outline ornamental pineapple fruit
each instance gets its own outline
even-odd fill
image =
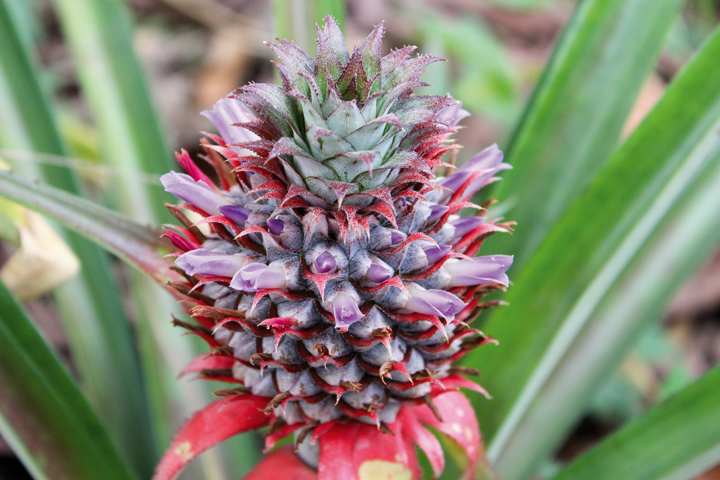
[[[436,177],[435,172],[455,168],[441,159],[457,147],[450,138],[467,112],[450,96],[413,95],[425,66],[441,59],[423,55],[413,56],[414,47],[405,47],[381,56],[382,24],[350,53],[336,22],[327,16],[325,28],[318,27],[317,58],[284,40],[269,46],[276,52],[282,86],[254,83],[242,87],[204,113],[220,133],[203,142],[207,160],[217,173],[217,185],[183,152],[177,157],[188,174],[169,173],[161,178],[166,190],[185,202],[169,208],[184,226],[166,232],[178,250],[175,267],[188,281],[172,285],[196,305],[190,310],[198,325],[175,321],[207,339],[213,352],[192,363],[186,371],[240,385],[216,393],[227,396],[250,394],[267,399],[266,412],[274,418],[270,434],[279,437],[295,430],[302,437],[319,426],[335,420],[355,420],[385,426],[394,422],[402,405],[428,405],[439,416],[432,399],[447,388],[476,385],[460,376],[472,371],[452,364],[472,349],[493,340],[468,325],[489,302],[480,303],[485,293],[507,286],[512,257],[500,255],[475,257],[487,235],[510,230],[510,225],[485,220],[485,209],[470,202],[471,197],[507,166],[497,146],[488,147],[448,177]],[[203,217],[194,224],[185,214],[189,210]],[[197,224],[209,224],[211,233],[202,234]]]

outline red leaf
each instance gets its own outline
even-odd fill
[[[227,369],[231,369],[235,363],[235,358],[228,355],[220,355],[204,354],[191,361],[181,372],[178,376],[183,376],[191,373],[195,373],[204,370]]]
[[[405,241],[400,244],[396,247],[392,249],[380,252],[380,253],[387,254],[395,253],[401,250],[408,244],[414,241],[421,240],[425,240],[437,245],[437,242],[432,238],[424,234],[419,232],[415,232],[408,236]]]
[[[492,398],[487,391],[480,385],[464,377],[457,375],[451,375],[443,379],[439,382],[443,385],[436,386],[441,389],[454,389],[465,388],[477,392],[489,399]],[[445,392],[437,394],[438,396],[444,394]]]
[[[465,452],[468,458],[468,465],[463,475],[462,479],[472,479],[476,469],[481,446],[481,441],[477,419],[471,405],[464,395],[456,391],[449,392],[436,396],[433,400],[443,418],[443,422],[438,421],[426,405],[412,407],[413,412],[422,423],[432,427],[444,433],[456,441]]]
[[[377,213],[381,215],[391,222],[394,228],[398,229],[398,227],[393,210],[388,204],[381,202],[377,202],[372,205],[366,208],[366,210]]]
[[[268,404],[268,398],[258,397],[249,395],[227,397],[214,402],[193,416],[179,431],[157,467],[153,480],[173,480],[191,460],[204,451],[220,442],[240,433],[265,426],[271,418],[259,410]]]
[[[474,241],[478,238],[497,232],[507,232],[507,229],[491,223],[484,223],[462,237],[460,241],[453,246],[453,250],[458,251],[463,251]]]
[[[356,480],[358,477],[356,472],[352,463],[352,455],[354,447],[354,443],[360,426],[356,421],[349,424],[336,424],[319,438],[320,448],[318,470],[318,480]]]
[[[394,474],[399,478],[418,479],[422,477],[413,444],[404,436],[400,422],[395,422],[391,427],[395,435],[384,433],[375,426],[356,422],[349,424],[338,424],[320,437],[319,480],[357,480],[361,478],[383,478],[375,476],[381,473],[387,478],[392,478]],[[410,478],[402,475],[407,473],[411,473]]]
[[[278,478],[285,480],[318,480],[318,474],[302,462],[294,452],[290,446],[286,446],[275,451],[266,456],[243,480],[266,480]]]
[[[269,318],[259,323],[259,325],[264,326],[275,329],[286,329],[291,327],[297,325],[297,320],[293,318],[285,317],[276,317],[272,318]]]
[[[208,223],[220,223],[228,227],[234,231],[235,235],[239,235],[241,232],[233,222],[226,217],[221,215],[217,215],[215,216],[210,216],[202,219],[196,222],[196,226],[197,225]]]
[[[278,430],[273,433],[269,435],[265,438],[265,447],[264,452],[268,452],[271,451],[277,442],[282,439],[301,428],[306,424],[302,423],[297,423],[291,425],[285,424]],[[283,403],[283,408],[285,408],[286,399]]]
[[[246,195],[257,193],[261,191],[268,190],[281,192],[285,192],[287,188],[283,183],[277,180],[275,180],[266,182],[261,185],[250,190]]]
[[[186,172],[196,181],[202,181],[206,183],[212,190],[217,190],[217,188],[213,182],[201,171],[190,157],[188,153],[185,149],[182,149],[180,153],[175,154],[178,161]]]
[[[401,408],[397,421],[401,423],[404,432],[425,452],[432,467],[435,478],[439,477],[444,470],[445,462],[443,451],[438,439],[430,432],[422,426],[418,420],[408,408]]]
[[[302,274],[305,279],[312,280],[317,286],[321,297],[324,301],[324,292],[328,281],[338,276],[339,272],[327,274],[313,274],[308,270],[306,265],[303,262],[302,267]]]
[[[161,236],[169,238],[173,245],[184,252],[194,250],[200,248],[199,244],[182,236],[182,235],[167,228],[164,229],[166,233]]]

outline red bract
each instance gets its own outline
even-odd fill
[[[181,428],[157,467],[154,480],[173,480],[189,462],[202,452],[222,441],[233,436],[246,431],[263,427],[268,424],[269,418],[260,411],[267,403],[266,399],[249,395],[229,397],[213,402],[197,414]]]
[[[425,427],[431,427],[445,434],[458,444],[467,456],[469,462],[462,478],[469,479],[474,476],[481,444],[477,421],[471,405],[463,395],[456,391],[448,391],[435,397],[434,403],[443,418],[441,422],[427,405],[405,406],[398,413],[396,421],[383,430],[374,425],[355,421],[340,420],[312,428],[307,434],[319,447],[319,461],[317,473],[298,458],[288,446],[271,453],[244,480],[268,478],[282,473],[284,479],[357,480],[376,478],[380,474],[409,480],[422,478],[415,447],[422,449],[430,461],[436,478],[443,472],[444,458],[439,440]],[[247,395],[218,400],[194,416],[179,432],[158,467],[154,480],[173,480],[194,457],[216,444],[239,433],[267,425],[272,418],[261,411],[267,400]]]
[[[268,480],[276,478],[280,475],[283,480],[317,480],[318,473],[303,463],[293,451],[292,447],[283,447],[273,452],[263,459],[243,480]]]

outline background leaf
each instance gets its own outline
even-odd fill
[[[173,278],[168,270],[169,262],[161,257],[170,249],[163,251],[163,247],[168,247],[160,238],[160,231],[145,227],[117,213],[79,197],[71,195],[63,191],[46,185],[33,183],[15,174],[0,171],[0,195],[48,215],[96,242],[128,263],[140,269],[162,284]]]
[[[720,461],[720,438],[717,434],[720,429],[720,404],[717,400],[720,396],[720,367],[716,367],[698,381],[654,408],[641,418],[631,423],[576,460],[553,480],[607,480],[621,478],[625,480],[654,480],[658,479],[689,480],[695,478]]]
[[[135,55],[132,40],[133,25],[125,2],[121,0],[92,0],[80,2],[72,0],[54,0],[63,30],[71,47],[82,89],[100,132],[103,153],[108,162],[118,169],[153,174],[158,177],[175,166],[165,143],[164,136],[149,94],[142,68]],[[119,209],[139,221],[158,224],[160,219],[171,219],[163,203],[172,197],[163,191],[159,183],[151,185],[121,178],[113,182],[114,195]]]
[[[720,137],[716,134],[720,123],[720,79],[713,73],[720,50],[720,32],[714,36],[670,88],[663,99],[556,226],[519,276],[506,297],[511,306],[498,311],[482,329],[500,340],[501,347],[480,350],[470,363],[487,373],[482,383],[496,398],[478,407],[485,435],[492,439],[488,452],[503,479],[520,478],[529,473],[536,463],[555,448],[586,406],[590,395],[629,349],[644,325],[658,318],[665,301],[710,253],[720,239]],[[505,421],[498,429],[500,417]]]
[[[118,285],[112,273],[108,256],[98,246],[69,230],[64,237],[81,262],[81,274],[57,289],[55,297],[83,390],[99,413],[111,436],[137,473],[144,477],[150,475],[157,455],[155,448],[138,356],[130,324],[126,316]],[[0,111],[0,147],[21,151],[63,156],[65,151],[37,76],[29,49],[32,45],[32,35],[22,40],[17,32],[27,31],[34,20],[32,2],[19,3],[2,0],[0,4]],[[80,184],[71,171],[61,167],[33,162],[19,162],[15,167],[27,175],[75,194],[81,193]],[[16,28],[19,17],[25,21]],[[8,8],[13,3],[15,15]]]
[[[487,115],[509,125],[515,120],[520,110],[518,91],[519,75],[513,65],[505,48],[492,34],[488,26],[473,18],[452,19],[432,10],[428,10],[417,15],[424,36],[430,44],[428,51],[432,51],[434,55],[443,54],[449,61],[436,66],[426,75],[438,77],[437,70],[454,70],[450,76],[454,81],[449,90],[455,99],[462,99],[463,107]],[[444,95],[449,93],[432,77],[432,87],[427,87],[435,94]],[[439,48],[443,48],[443,52],[435,52]],[[482,63],[477,59],[482,57]]]
[[[0,432],[35,478],[59,480],[102,478],[108,480],[130,480],[135,478],[121,459],[96,415],[65,369],[35,329],[30,321],[2,283],[0,283],[0,392]]]
[[[110,165],[119,170],[128,170],[158,177],[177,166],[167,149],[161,127],[150,97],[144,74],[133,47],[133,22],[125,0],[54,0],[61,26],[70,46],[79,76],[81,89],[97,125],[104,159]],[[141,274],[131,271],[130,284],[137,311],[141,351],[159,450],[167,448],[174,433],[190,414],[204,406],[211,398],[209,385],[199,382],[177,381],[177,376],[184,366],[205,348],[201,341],[194,343],[183,337],[171,324],[171,314],[183,315],[182,310],[164,290]],[[114,182],[113,205],[128,217],[156,226],[172,219],[163,203],[174,199],[162,189],[159,183],[145,184],[118,177]],[[221,450],[213,450],[204,455],[200,464],[208,479],[224,478]],[[245,449],[227,456],[231,462],[242,461],[245,466],[255,462],[257,449],[248,441]],[[199,476],[198,472],[189,471],[187,477]]]
[[[344,27],[346,8],[345,0],[272,0],[274,37],[292,41],[314,56],[316,48],[317,25],[323,25],[323,20],[326,14],[333,15],[342,30]]]
[[[553,225],[602,167],[616,146],[621,129],[639,91],[655,62],[668,32],[682,5],[682,0],[585,0],[579,4],[562,37],[506,152],[506,161],[515,168],[505,172],[492,195],[504,202],[503,214],[519,224],[514,235],[489,239],[487,250],[515,254],[515,271],[522,267]]]

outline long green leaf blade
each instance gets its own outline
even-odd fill
[[[104,159],[114,167],[159,176],[176,166],[167,150],[157,115],[154,110],[142,69],[133,47],[133,22],[126,0],[54,0],[63,32],[68,40],[78,72],[82,91],[87,100],[93,117],[99,128]],[[145,372],[156,376],[147,378],[147,390],[156,396],[152,399],[154,424],[159,436],[159,448],[166,448],[174,432],[191,412],[204,406],[211,398],[208,386],[198,382],[177,382],[176,376],[188,362],[199,353],[191,342],[181,337],[171,324],[171,312],[180,313],[181,309],[162,289],[143,276],[132,274],[130,283],[141,326],[138,332],[142,336],[151,334],[153,338],[142,338],[140,342]],[[163,191],[159,184],[150,185],[124,179],[115,182],[114,205],[127,216],[155,226],[171,218],[164,206],[164,201],[172,201],[171,196]],[[222,462],[217,459],[218,451],[210,451],[201,461],[208,479],[222,478]]]
[[[691,480],[720,461],[720,407],[720,367],[716,367],[698,381],[656,407],[639,419],[631,423],[579,458],[553,480],[581,479],[586,480]]]
[[[482,330],[499,338],[502,347],[480,350],[471,363],[486,372],[483,382],[496,399],[478,408],[485,435],[493,439],[488,452],[504,479],[519,478],[545,455],[549,454],[582,411],[588,396],[632,343],[638,331],[657,316],[664,302],[706,257],[720,239],[720,138],[720,80],[715,73],[720,47],[719,31],[671,86],[664,98],[559,222],[519,276],[506,298],[511,305],[495,314]]]
[[[141,323],[139,328],[142,333],[140,341],[142,351],[160,352],[162,359],[157,354],[146,358],[144,374],[156,379],[147,386],[156,393],[151,398],[158,433],[162,439],[157,441],[161,447],[170,441],[175,423],[173,415],[187,405],[178,404],[177,399],[167,392],[178,388],[176,376],[183,366],[192,359],[191,345],[173,330],[169,321],[163,321],[168,317],[166,300],[171,298],[159,287],[169,281],[177,281],[162,254],[167,249],[159,240],[159,233],[106,208],[46,185],[32,183],[15,174],[0,171],[0,195],[51,217],[75,230],[138,269],[151,276],[154,282],[142,283],[142,278],[132,277],[135,284],[142,287],[135,292],[139,309],[148,313],[148,320]],[[185,400],[198,410],[206,401],[199,390],[186,382],[179,387],[184,389]],[[217,478],[220,464],[213,464],[206,467],[211,474]],[[255,450],[247,455],[252,462]],[[168,371],[168,360],[173,371]],[[158,416],[164,420],[158,422]]]
[[[139,224],[122,215],[84,199],[70,194],[50,186],[31,182],[15,174],[0,170],[0,195],[49,216],[71,228],[87,238],[99,244],[128,263],[147,273],[162,285],[172,278],[168,268],[169,264],[162,256],[163,251],[168,251],[166,243],[161,241],[159,231]]]
[[[84,479],[129,480],[134,478],[118,454],[96,415],[65,369],[42,338],[4,285],[0,282],[0,392],[0,432],[36,479],[69,480]]]
[[[566,29],[507,150],[507,160],[515,169],[503,173],[503,181],[498,183],[494,196],[510,207],[507,217],[517,222],[518,226],[514,235],[489,239],[492,250],[515,254],[515,270],[522,266],[541,242],[550,228],[602,167],[616,146],[622,127],[640,89],[651,69],[682,4],[683,0],[583,0]]]
[[[112,274],[108,255],[90,241],[69,230],[64,237],[80,260],[82,267],[80,275],[61,286],[54,295],[61,315],[75,365],[78,371],[82,388],[97,411],[123,455],[141,476],[150,476],[157,457],[139,361],[129,321],[125,313],[117,282]],[[0,146],[20,151],[64,155],[65,151],[40,85],[28,47],[32,46],[28,39],[23,44],[19,33],[23,30],[11,14],[12,3],[2,0],[0,6],[0,109],[3,113],[0,119]],[[51,165],[40,165],[34,162],[22,162],[17,168],[54,186],[75,194],[82,190],[71,171]],[[31,5],[15,3],[13,7],[27,10],[27,16],[32,14]]]
[[[274,36],[292,41],[308,52],[313,52],[316,47],[316,31],[317,25],[322,25],[325,15],[329,14],[335,18],[339,26],[343,29],[346,15],[346,0],[295,0],[291,2],[284,0],[272,0]]]
[[[121,170],[153,174],[158,177],[175,166],[164,141],[164,136],[151,100],[142,68],[135,54],[132,39],[133,28],[130,13],[124,0],[54,0],[64,34],[69,42],[77,68],[82,89],[101,134],[104,157],[114,166]],[[163,202],[172,199],[160,186],[120,178],[114,184],[118,208],[131,218],[157,225],[161,220],[170,218]]]

